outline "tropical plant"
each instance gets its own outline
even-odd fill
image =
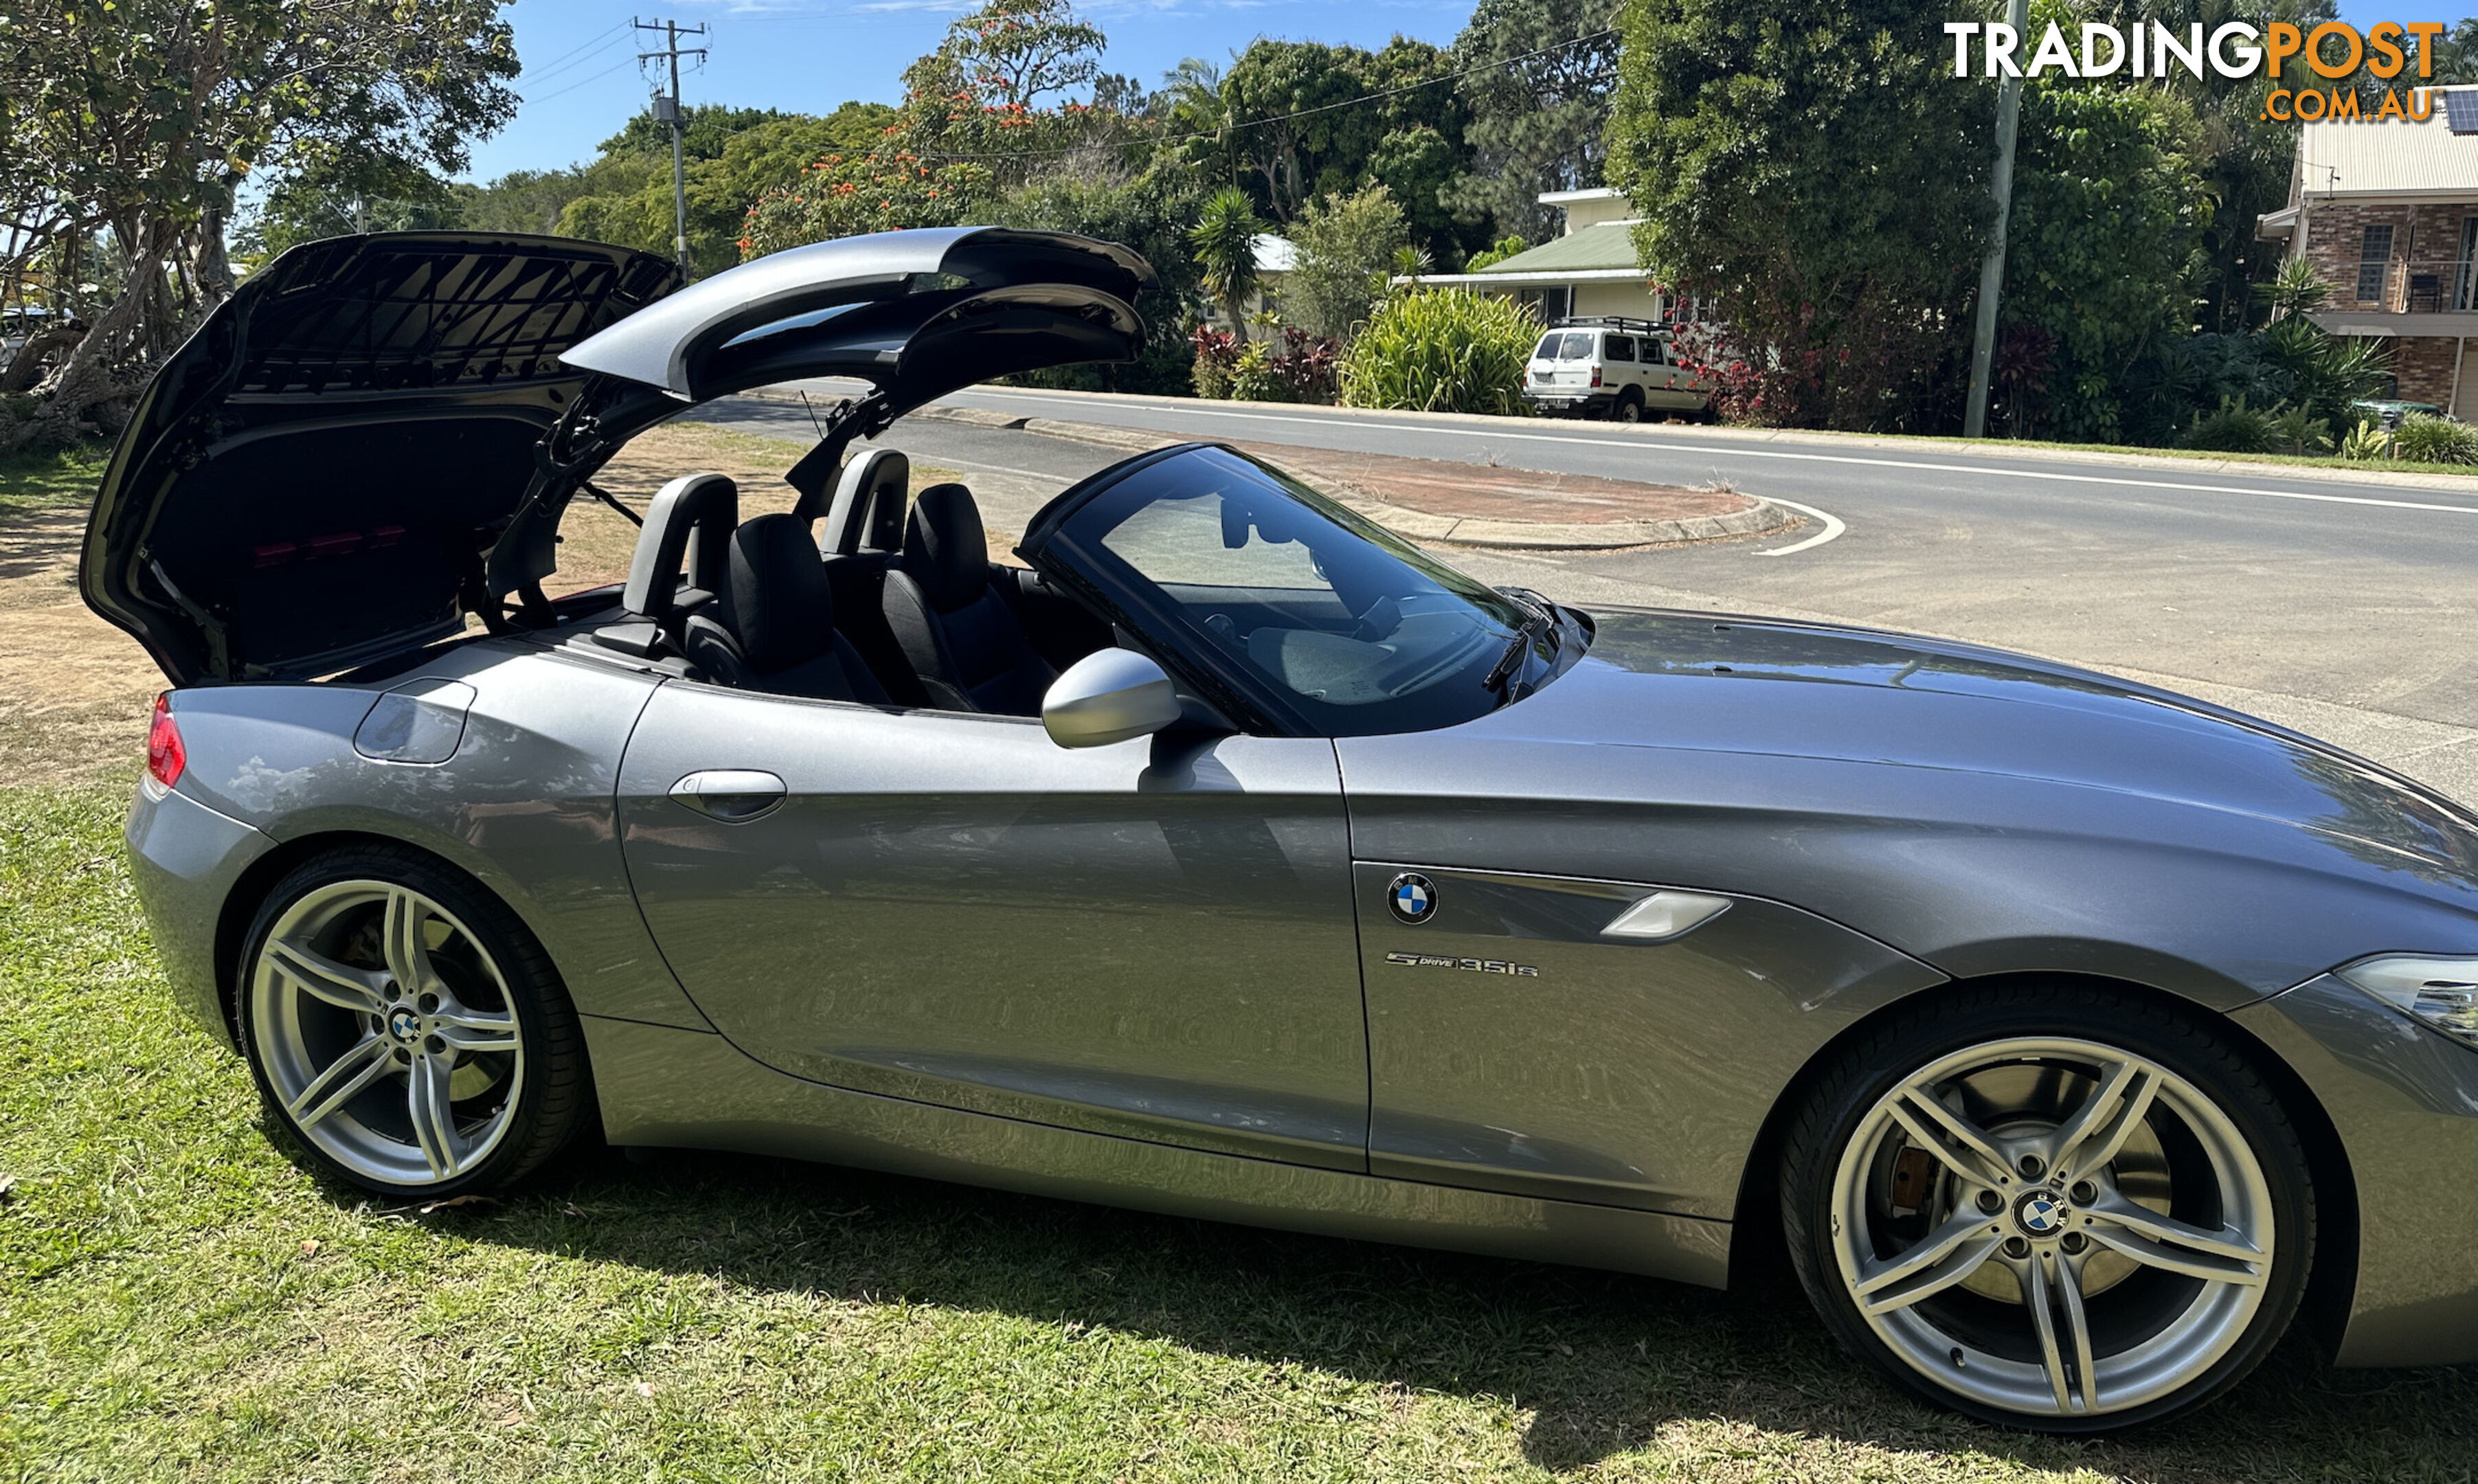
[[[2393,457],[2407,462],[2459,465],[2478,464],[2478,429],[2457,420],[2421,414],[2411,414],[2403,417],[2393,436]]]
[[[1349,349],[1340,371],[1343,405],[1367,408],[1519,415],[1527,410],[1520,394],[1531,347],[1540,331],[1535,317],[1510,298],[1447,289],[1418,290],[1392,296],[1379,306]]]
[[[2215,412],[2198,413],[2183,439],[2184,445],[2193,449],[2238,453],[2261,453],[2272,451],[2275,412],[2252,407],[2243,395],[2223,398]]]
[[[2331,287],[2310,260],[2299,257],[2286,260],[2273,279],[2255,286],[2255,296],[2268,309],[2271,318],[2276,321],[2312,313],[2323,307],[2331,295]]]
[[[1195,350],[1191,381],[1198,396],[1210,399],[1223,399],[1231,396],[1231,383],[1246,343],[1229,331],[1201,324],[1194,329],[1192,338]]]
[[[1238,341],[1245,343],[1244,304],[1258,285],[1254,239],[1266,230],[1247,194],[1233,186],[1217,191],[1204,202],[1197,223],[1189,235],[1202,289],[1222,308]]]
[[[2328,420],[2312,416],[2309,409],[2301,406],[2286,405],[2276,410],[2266,428],[2272,451],[2300,456],[2313,456],[2330,451],[2333,446]]]
[[[2394,457],[2391,435],[2377,419],[2363,419],[2340,441],[2338,452],[2341,460],[2362,462],[2389,460]]]
[[[1277,335],[1243,347],[1231,371],[1227,395],[1235,400],[1328,405],[1334,402],[1340,349],[1336,342],[1286,326]]]
[[[1329,195],[1310,204],[1291,231],[1298,261],[1285,287],[1286,313],[1297,317],[1313,333],[1347,341],[1385,295],[1388,276],[1407,239],[1404,218],[1387,188],[1377,186],[1344,196]]]

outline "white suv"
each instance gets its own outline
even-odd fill
[[[1648,411],[1701,413],[1708,407],[1710,387],[1676,361],[1666,333],[1648,320],[1610,317],[1563,319],[1543,333],[1529,364],[1524,397],[1543,414],[1604,414],[1620,422],[1639,422]]]

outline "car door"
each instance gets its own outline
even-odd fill
[[[1031,1120],[1202,1148],[1353,1170],[1364,1168],[1366,1061],[1345,825],[1332,745],[1324,740],[1228,736],[1181,745],[1149,739],[1072,752],[1052,743],[1037,720],[797,700],[676,681],[660,689],[635,731],[620,781],[624,854],[649,926],[687,992],[728,1039],[768,1066],[840,1087]]]
[[[1695,399],[1681,389],[1679,384],[1683,372],[1676,365],[1674,356],[1666,342],[1647,338],[1644,342],[1644,353],[1647,364],[1647,397],[1650,405],[1672,408],[1692,405]]]

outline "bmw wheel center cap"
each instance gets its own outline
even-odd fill
[[[1393,915],[1403,923],[1416,924],[1427,921],[1435,912],[1437,894],[1434,886],[1426,876],[1411,871],[1396,875],[1387,890],[1387,904]]]
[[[2024,1196],[2015,1208],[2015,1220],[2025,1234],[2036,1238],[2052,1237],[2064,1228],[2071,1215],[2064,1201],[2052,1193],[2041,1191]]]

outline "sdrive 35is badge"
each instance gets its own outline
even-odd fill
[[[1416,924],[1427,921],[1434,913],[1437,897],[1434,886],[1424,874],[1405,872],[1394,877],[1387,891],[1387,903],[1393,915],[1403,923]]]

